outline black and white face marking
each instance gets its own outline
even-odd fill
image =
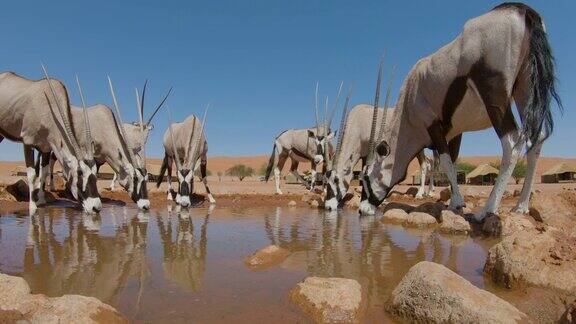
[[[325,209],[330,210],[337,210],[345,202],[345,198],[348,192],[349,184],[343,176],[332,170],[326,171],[327,187],[326,185],[327,191],[325,199]]]
[[[131,196],[132,200],[137,203],[138,207],[142,210],[146,210],[150,209],[150,202],[148,198],[147,184],[148,180],[148,171],[144,168],[135,168],[133,174],[132,179]]]
[[[178,179],[178,183],[179,183],[177,196],[175,201],[183,207],[188,207],[191,205],[190,196],[193,190],[193,178],[194,172],[189,169],[183,169],[177,171]]]
[[[378,206],[384,201],[390,191],[391,186],[385,185],[381,175],[382,164],[384,160],[390,153],[390,147],[386,141],[382,141],[376,148],[376,154],[377,152],[376,160],[370,165],[368,167],[362,179],[362,183],[365,195],[366,195],[365,199],[361,201],[360,208],[360,213],[366,215],[374,215]],[[388,178],[388,183],[390,182]]]
[[[97,187],[97,168],[94,160],[80,160],[77,171],[77,188],[78,196],[77,198],[81,203],[85,212],[89,213],[94,212],[98,212],[101,210],[102,206]]]
[[[327,143],[327,141],[331,140],[333,136],[333,133],[329,132],[328,136],[318,135],[313,132],[314,131],[308,130],[308,137],[313,138],[316,145],[316,154],[314,157],[314,162],[317,164],[322,163],[324,158],[324,149]]]

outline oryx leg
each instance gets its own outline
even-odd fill
[[[299,174],[297,169],[298,169],[299,162],[296,159],[292,158],[291,157],[292,162],[291,163],[290,171],[297,179],[300,182],[306,186],[308,185],[307,181]]]
[[[50,186],[50,191],[52,191],[52,192],[56,191],[54,181],[54,167],[56,160],[55,154],[54,153],[50,153],[49,162],[49,168]]]
[[[208,197],[210,203],[213,204],[216,202],[212,195],[210,190],[207,184],[207,159],[205,154],[204,154],[201,159],[200,169],[201,173],[202,181],[206,190]]]
[[[505,84],[497,76],[491,77],[488,75],[474,81],[479,89],[484,89],[480,93],[492,124],[501,142],[503,154],[501,161],[501,165],[496,182],[484,207],[481,212],[475,215],[476,220],[483,220],[487,214],[493,214],[497,213],[501,200],[518,159],[525,147],[525,141],[520,134],[511,107],[510,96],[500,89],[505,89]]]
[[[415,197],[415,198],[420,199],[424,197],[425,191],[426,177],[429,166],[424,150],[422,150],[422,151],[418,153],[417,158],[419,163],[420,169],[420,183],[418,191]]]
[[[452,195],[449,208],[456,210],[465,207],[465,202],[459,190],[459,187],[457,181],[457,173],[453,157],[458,155],[452,151],[445,138],[442,125],[438,122],[434,122],[428,129],[428,132],[433,143],[435,149],[437,149],[440,155],[440,165],[447,174],[451,187]]]
[[[361,157],[361,172],[363,173],[366,169],[367,159],[367,157]],[[364,201],[368,199],[368,197],[366,193],[365,192],[364,187],[365,186],[361,185],[361,201]],[[362,179],[364,175],[362,174],[360,176],[360,179]]]
[[[316,167],[316,162],[315,164],[313,160],[311,163],[311,178],[310,189],[308,190],[312,191],[315,187],[317,174]]]
[[[117,178],[117,173],[115,172],[114,171],[113,178],[110,183],[109,188],[112,191],[114,191],[115,187],[115,185]]]
[[[172,184],[171,186],[172,180],[172,158],[169,156],[167,156],[167,186],[168,184],[167,191],[167,200],[173,200],[172,195]]]
[[[38,200],[38,204],[44,204],[46,203],[45,196],[45,183],[49,169],[50,159],[51,153],[40,153],[39,151],[39,155],[38,158],[40,162],[40,168],[39,185]]]
[[[519,200],[513,211],[521,213],[529,213],[529,204],[532,188],[533,183],[538,160],[540,155],[542,146],[542,142],[540,142],[535,145],[528,151],[527,158],[527,170]]]
[[[38,176],[34,161],[34,148],[28,145],[24,145],[24,151],[26,168],[27,176],[27,182],[29,190],[29,211],[30,215],[36,214],[37,210],[37,198],[38,188],[36,188],[36,181]]]
[[[439,167],[439,156],[437,151],[433,149],[433,154],[432,161],[431,165],[432,165],[430,172],[429,181],[429,189],[428,196],[433,196],[435,191],[435,173],[438,171]],[[453,139],[449,144],[449,148],[451,143],[456,139]],[[461,136],[459,136],[459,137],[461,141]],[[454,158],[453,161],[457,161]]]
[[[288,153],[280,149],[280,152],[278,156],[278,160],[277,164],[274,168],[274,173],[276,189],[276,193],[281,195],[282,194],[283,194],[281,190],[280,189],[280,178],[281,172],[288,157]]]

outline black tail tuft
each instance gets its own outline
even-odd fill
[[[536,14],[529,11],[525,13],[526,25],[530,32],[530,47],[528,57],[528,68],[530,68],[530,93],[524,119],[522,133],[526,139],[530,140],[533,145],[541,140],[540,135],[543,134],[545,139],[552,134],[554,126],[554,122],[550,106],[553,99],[556,102],[561,111],[563,110],[562,104],[559,96],[556,90],[555,63],[547,37],[540,17]]]
[[[167,154],[166,153],[163,159],[160,172],[156,181],[156,188],[159,188],[163,180],[165,172],[166,172],[168,165],[168,159],[169,159]]]
[[[272,152],[268,163],[265,175],[265,179],[266,183],[268,181],[274,165],[276,150],[276,144],[274,144]]]

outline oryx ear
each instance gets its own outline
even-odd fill
[[[308,137],[312,137],[311,138],[315,137],[315,135],[313,131],[309,130],[307,131],[308,133]]]
[[[389,155],[390,153],[390,148],[388,144],[384,139],[378,146],[377,145],[376,151],[380,157],[385,157]]]
[[[154,125],[153,124],[149,124],[147,127],[149,131],[152,131],[154,129]]]
[[[328,142],[329,141],[333,139],[335,137],[336,133],[337,132],[330,132],[327,137]]]

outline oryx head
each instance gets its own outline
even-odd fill
[[[328,115],[328,97],[325,98],[325,104],[324,125],[320,125],[320,121],[318,105],[318,81],[315,88],[315,109],[316,125],[314,129],[308,129],[308,135],[309,139],[313,140],[316,147],[314,161],[317,164],[321,163],[328,159],[330,154],[329,149],[329,144],[333,138],[334,134],[331,129],[332,120],[334,116],[334,113],[337,107],[343,83],[341,82],[339,86],[334,106]]]
[[[376,127],[378,110],[375,108],[372,120],[372,124],[369,142],[369,154],[367,160],[367,165],[363,172],[362,183],[365,199],[361,202],[360,211],[362,214],[373,215],[378,207],[387,196],[392,186],[391,181],[390,172],[387,172],[388,176],[383,177],[382,167],[384,160],[390,156],[390,146],[384,138],[384,133],[386,122],[386,109],[388,104],[394,73],[394,69],[392,69],[392,74],[389,81],[384,109],[380,124],[380,132],[376,135]],[[381,59],[378,72],[374,108],[378,107],[380,96],[380,89],[383,65],[383,59]],[[387,164],[390,168],[386,171],[390,171],[391,164]]]
[[[348,107],[353,88],[350,88],[346,99],[342,115],[339,134],[336,148],[336,152],[329,164],[329,168],[326,172],[325,176],[326,182],[325,208],[329,210],[336,210],[348,199],[352,197],[352,195],[347,193],[353,174],[352,156],[350,154],[348,158],[344,159],[343,154],[347,154],[350,152],[342,152],[342,144],[346,131],[346,127],[348,112]]]
[[[59,155],[64,158],[69,170],[68,180],[71,180],[71,191],[73,195],[82,205],[85,212],[99,212],[102,206],[99,194],[97,188],[97,172],[96,163],[94,159],[94,148],[90,128],[90,123],[85,106],[83,111],[86,141],[87,145],[81,148],[71,126],[69,116],[71,116],[70,105],[67,92],[63,84],[59,81],[50,79],[44,66],[42,66],[43,71],[47,80],[53,100],[45,93],[52,116],[63,138]],[[80,87],[79,88],[81,97],[84,98]],[[78,77],[75,78],[79,87]]]
[[[147,82],[145,82],[142,93],[142,100],[140,100],[140,95],[135,88],[137,108],[139,119],[138,127],[135,138],[130,141],[124,126],[112,83],[108,76],[109,87],[112,95],[115,112],[114,119],[121,146],[118,153],[122,163],[121,170],[119,170],[119,182],[128,192],[132,200],[137,203],[138,207],[143,210],[148,210],[150,206],[147,187],[148,179],[148,172],[146,166],[146,157],[145,148],[149,132],[153,127],[150,121],[163,105],[172,90],[170,89],[164,98],[156,108],[146,123],[143,122],[144,108],[144,104]],[[139,150],[139,154],[135,154],[133,150],[134,145],[140,146]]]
[[[196,129],[196,116],[194,119],[192,131],[188,143],[185,154],[184,165],[182,165],[173,129],[170,110],[168,110],[169,122],[169,130],[174,158],[177,168],[178,192],[177,190],[176,202],[183,207],[189,207],[191,204],[191,194],[193,193],[194,177],[196,162],[202,152],[200,151],[202,143],[203,134],[209,105],[207,105],[204,114],[200,129]]]

